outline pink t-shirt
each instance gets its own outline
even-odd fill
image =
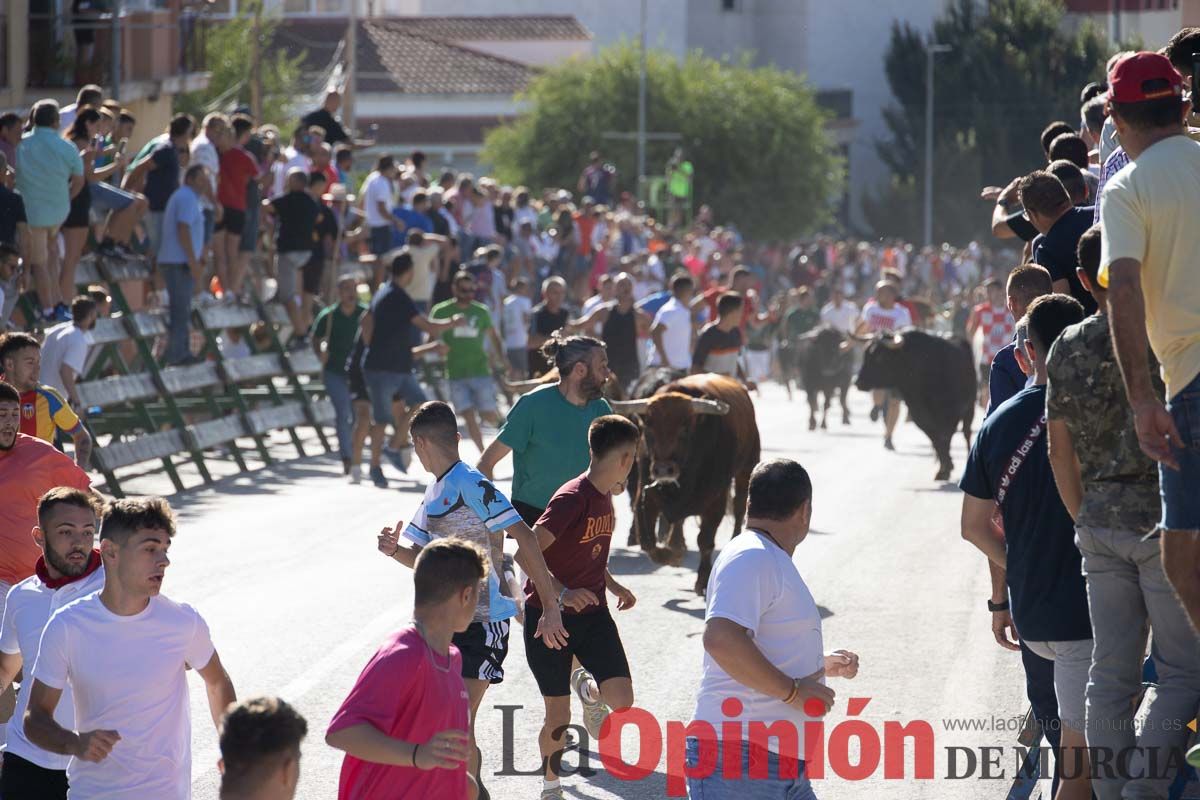
[[[391,634],[368,663],[329,725],[328,733],[366,723],[395,739],[422,744],[438,733],[450,729],[466,732],[468,728],[468,695],[461,674],[461,656],[457,648],[450,646],[449,668],[443,672],[441,658],[432,654],[415,628],[408,627]],[[467,781],[465,765],[456,770],[434,769],[429,771],[367,762],[346,754],[340,776],[338,800],[400,800],[404,798],[436,798],[448,800],[462,800],[467,797]]]

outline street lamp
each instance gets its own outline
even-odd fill
[[[934,64],[936,54],[951,51],[951,46],[931,42],[927,47],[927,84],[925,132],[924,201],[923,239],[926,246],[933,245],[932,225],[933,203],[933,126],[934,86]]]

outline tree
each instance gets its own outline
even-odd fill
[[[648,142],[646,172],[660,175],[677,144],[694,166],[695,202],[711,205],[718,220],[732,220],[745,234],[756,237],[785,237],[810,232],[830,219],[832,206],[842,184],[842,166],[823,127],[828,117],[817,106],[812,92],[798,76],[771,68],[751,68],[747,63],[732,65],[693,54],[680,62],[664,52],[647,53],[647,130],[682,134],[682,142]],[[602,50],[594,59],[568,61],[535,77],[521,97],[530,109],[515,120],[488,132],[482,159],[494,165],[497,176],[508,182],[574,188],[589,151],[598,150],[618,168],[622,188],[633,190],[636,179],[636,144],[630,141],[604,139],[604,132],[630,132],[636,129],[639,65],[639,49],[625,43]]]
[[[989,211],[977,196],[983,185],[1001,185],[1046,163],[1038,137],[1048,122],[1061,119],[1077,127],[1080,114],[1079,92],[1088,81],[1103,80],[1104,63],[1110,54],[1104,38],[1088,23],[1072,33],[1064,28],[1062,0],[993,0],[983,7],[975,0],[956,0],[944,16],[933,24],[933,40],[953,48],[936,56],[934,114],[934,198],[933,229],[935,241],[962,242],[989,235]],[[926,39],[908,24],[894,23],[884,66],[890,87],[899,104],[883,113],[891,138],[878,144],[880,156],[893,172],[891,182],[865,204],[864,212],[878,234],[919,241],[922,226],[926,84]]]
[[[252,2],[241,4],[238,16],[225,22],[211,25],[207,35],[206,48],[207,65],[212,74],[207,90],[180,95],[175,104],[177,112],[190,113],[199,118],[211,111],[229,111],[237,107],[250,105],[250,77],[253,73],[255,25],[255,7]],[[306,53],[289,54],[288,48],[274,46],[275,31],[280,19],[278,14],[260,13],[257,28],[260,77],[262,89],[262,123],[274,123],[288,136],[296,121],[292,109],[296,96],[301,93],[301,66]]]

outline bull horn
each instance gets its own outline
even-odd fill
[[[874,339],[870,336],[866,336],[858,334],[848,334],[849,338],[857,342],[864,343],[869,343]]]
[[[613,409],[614,413],[629,417],[645,412],[649,405],[649,399],[642,399],[638,400],[616,401],[610,401],[610,405]]]
[[[691,401],[691,407],[694,413],[698,414],[717,415],[723,416],[729,412],[730,408],[729,404],[720,400],[701,398],[693,398]]]
[[[893,335],[883,337],[881,340],[882,344],[889,349],[896,350],[900,349],[903,345],[903,338],[898,334],[891,334]]]

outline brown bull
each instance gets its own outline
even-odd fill
[[[742,383],[724,376],[705,374],[685,377],[659,388],[639,411],[645,441],[632,479],[634,519],[631,535],[657,563],[680,564],[686,547],[682,530],[686,518],[700,516],[698,543],[700,562],[695,590],[704,594],[711,568],[716,532],[728,508],[731,483],[733,488],[734,537],[740,533],[745,513],[750,475],[760,456],[760,442],[753,403]],[[660,519],[669,527],[665,548],[658,545],[656,531]]]

